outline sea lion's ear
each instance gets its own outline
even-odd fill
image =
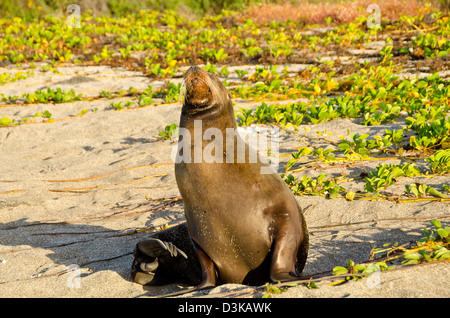
[[[228,92],[228,96],[231,101],[232,97],[232,96],[230,92]]]

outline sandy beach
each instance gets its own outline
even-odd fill
[[[60,104],[4,104],[0,110],[2,116],[19,119],[47,110],[52,114],[53,122],[38,122],[0,129],[0,162],[0,296],[5,297],[146,297],[162,296],[187,288],[176,284],[159,287],[146,287],[133,283],[129,276],[135,244],[163,226],[171,226],[184,221],[183,207],[175,180],[171,152],[175,142],[159,139],[158,134],[167,124],[178,123],[181,109],[180,102],[117,111],[110,106],[110,102],[134,98],[121,97],[110,99],[95,98],[102,90],[145,89],[149,84],[157,88],[163,81],[152,81],[141,73],[103,66],[78,66],[69,64],[57,68],[60,73],[38,72],[28,78],[1,86],[0,91],[8,97],[48,87],[60,87],[65,91],[72,89],[93,99]],[[426,201],[400,204],[392,201],[329,199],[317,196],[296,197],[304,210],[311,236],[310,252],[303,276],[328,273],[336,266],[344,266],[349,258],[357,263],[368,261],[372,247],[396,243],[400,245],[416,241],[423,237],[422,230],[430,227],[430,219],[440,219],[443,225],[449,226],[449,202]],[[337,286],[327,286],[328,280],[320,281],[318,289],[309,289],[303,283],[271,297],[450,297],[450,266],[448,262],[381,272],[377,278],[367,278]],[[311,127],[308,133],[313,139],[316,130],[332,132],[331,140],[348,131],[375,135],[387,128],[398,127],[396,123],[367,127],[349,119],[339,119],[315,125],[300,125]],[[205,291],[195,291],[179,297],[262,297],[265,288],[228,284]],[[325,170],[328,175],[357,174],[364,170],[363,165],[336,165]],[[280,137],[280,154],[292,152],[291,148],[299,144],[297,135],[282,131]],[[405,184],[420,181],[419,177],[401,179],[388,189],[392,193],[403,193]],[[428,184],[438,187],[447,182],[448,176],[427,179]],[[346,188],[355,191],[363,189],[364,180],[346,183]],[[247,108],[259,104],[237,99],[235,111],[243,105]],[[321,172],[320,167],[306,171],[309,176],[316,176]],[[7,67],[0,72],[16,72],[15,67]],[[378,162],[369,162],[365,168],[374,168]],[[282,167],[289,157],[280,157]],[[394,159],[385,163],[397,163]],[[80,116],[82,110],[89,110]]]

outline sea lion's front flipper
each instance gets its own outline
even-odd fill
[[[299,278],[300,274],[299,270],[302,270],[304,265],[304,260],[298,257],[305,257],[304,254],[308,244],[308,238],[304,232],[294,232],[294,228],[287,226],[281,226],[277,229],[272,248],[272,255],[270,273],[270,277],[273,282],[295,280]]]
[[[217,282],[217,274],[214,263],[211,259],[195,241],[193,241],[195,250],[198,256],[200,262],[202,273],[202,280],[201,284],[196,287],[199,289],[215,287]]]

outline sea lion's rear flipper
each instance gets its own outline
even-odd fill
[[[133,253],[134,258],[131,270],[131,279],[135,282],[144,285],[160,285],[173,282],[191,285],[198,285],[201,281],[201,268],[185,223],[151,234],[153,235],[149,238],[138,242]]]
[[[133,264],[131,272],[131,276],[134,282],[144,285],[153,284],[151,285],[166,283],[167,279],[165,274],[167,268],[172,266],[172,264],[180,262],[179,258],[188,258],[184,251],[183,251],[170,242],[163,241],[155,238],[151,238],[146,240],[141,241],[137,244],[133,254],[135,258]]]
[[[155,238],[150,239],[141,241],[137,245],[137,247],[141,252],[150,257],[160,258],[165,256],[176,257],[180,255],[187,259],[187,255],[180,249],[170,242],[166,242]]]
[[[131,270],[131,279],[135,282],[142,285],[150,284],[154,279],[156,270],[159,264],[155,257],[150,257],[139,251],[140,250],[136,247],[133,253],[134,258]]]

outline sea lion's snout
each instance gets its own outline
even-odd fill
[[[194,67],[189,68],[185,76],[185,83],[186,89],[185,100],[190,105],[194,107],[200,107],[205,106],[210,104],[213,99],[212,92],[208,84],[209,80],[207,72],[196,66],[192,66]]]
[[[193,78],[188,84],[187,90],[189,94],[193,94],[193,93],[202,95],[206,95],[206,93],[210,92],[210,90],[208,86],[204,81],[199,79],[200,78]]]

